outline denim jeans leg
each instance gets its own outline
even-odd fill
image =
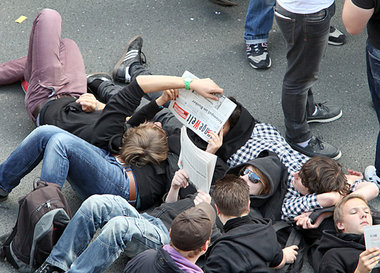
[[[150,216],[145,213],[137,217],[130,217],[120,216],[112,218],[103,228],[100,234],[79,257],[72,265],[68,272],[102,272],[110,266],[120,255],[124,251],[128,257],[132,258],[139,253],[148,249],[157,249],[170,241],[167,229],[159,219]],[[91,257],[96,257],[96,259],[91,259]]]
[[[268,38],[268,34],[272,27],[273,23],[273,17],[274,15],[273,8],[275,4],[275,0],[250,0],[246,17],[244,38],[247,44],[251,44],[267,42]]]
[[[288,11],[277,5],[275,13],[277,22],[287,44],[287,69],[283,80],[282,97],[282,106],[284,114],[286,131],[286,138],[295,143],[303,142],[311,138],[311,134],[307,120],[307,113],[311,114],[314,102],[311,89],[317,79],[318,74],[321,61],[326,48],[329,30],[330,20],[330,11],[331,7],[312,14],[296,14]]]
[[[93,195],[84,201],[66,228],[60,239],[55,246],[47,259],[47,262],[67,271],[88,246],[97,230],[105,225],[113,218],[118,216],[135,217],[141,217],[134,207],[129,204],[125,199],[114,195]],[[102,262],[110,259],[107,256],[99,255],[100,253],[93,256],[87,256],[87,262],[92,263],[95,257]],[[83,272],[92,272],[91,270],[87,271],[80,271]]]
[[[62,132],[56,134],[51,137],[46,147],[44,155],[41,173],[41,178],[45,181],[56,183],[62,186],[66,178],[79,196],[84,199],[94,194],[112,194],[119,195],[128,199],[129,195],[129,184],[125,174],[125,170],[121,165],[117,163],[115,158],[106,151],[95,146],[69,133],[62,130]]]
[[[375,48],[370,42],[371,41],[367,40],[366,52],[367,72],[368,83],[373,103],[377,116],[379,122],[380,124],[380,49]],[[378,176],[380,173],[380,132],[379,132],[377,140],[375,158],[375,165]]]
[[[16,148],[7,159],[7,160],[0,165],[0,188],[8,192],[9,192],[19,184],[22,178],[36,167],[42,159],[44,154],[45,149],[51,137],[57,133],[63,132],[63,130],[54,126],[45,125],[37,128],[30,133]]]

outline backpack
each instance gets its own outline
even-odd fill
[[[50,253],[53,247],[58,240],[69,221],[71,217],[70,209],[67,201],[57,184],[40,181],[34,183],[34,190],[19,200],[19,209],[17,221],[11,233],[4,243],[0,248],[0,258],[6,260],[21,272],[32,272],[33,269],[38,267],[43,263]]]

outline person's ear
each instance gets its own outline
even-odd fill
[[[296,179],[300,179],[299,172],[294,172],[293,175],[294,178]]]
[[[210,243],[210,240],[207,240],[204,244],[203,246],[202,244],[201,250],[203,251],[207,251],[207,249]]]
[[[171,239],[171,227],[169,230],[169,236]]]
[[[344,223],[340,222],[337,222],[336,225],[337,229],[342,232],[344,229]]]
[[[215,204],[214,204],[216,209],[217,215],[220,215],[220,211],[217,205]]]

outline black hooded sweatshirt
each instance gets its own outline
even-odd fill
[[[277,266],[282,262],[283,254],[281,247],[277,241],[276,234],[271,225],[271,220],[253,218],[249,216],[244,216],[231,219],[223,226],[224,234],[218,239],[212,243],[206,253],[206,261],[203,270],[207,273],[216,272],[214,273],[227,272],[235,273],[242,272],[269,272],[269,267],[273,267]]]
[[[232,174],[239,175],[240,172],[245,166],[250,165],[254,166],[267,176],[270,184],[270,190],[268,194],[258,196],[250,195],[251,206],[253,215],[259,218],[268,218],[274,221],[281,220],[281,208],[283,200],[287,190],[287,186],[288,172],[286,167],[281,162],[278,156],[273,152],[266,150],[260,153],[258,157],[245,163],[236,166],[230,169],[227,173]]]
[[[359,256],[365,249],[364,235],[346,233],[348,234],[341,233],[337,233],[334,231],[323,231],[322,238],[313,245],[317,247],[312,251],[311,263],[315,272],[324,273],[353,273],[358,265]],[[371,272],[376,273],[380,272],[379,268],[376,268]]]

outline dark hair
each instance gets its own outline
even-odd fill
[[[328,192],[335,191],[343,195],[347,195],[350,190],[350,186],[344,173],[341,165],[334,160],[328,157],[320,156],[315,156],[306,162],[299,171],[299,175],[301,179],[303,185],[309,189],[309,193],[314,193],[319,194]]]
[[[221,213],[227,216],[233,216],[237,217],[247,212],[249,205],[249,188],[246,182],[241,178],[231,174],[228,174],[222,178],[216,181],[215,185],[211,194],[218,208]]]
[[[234,97],[230,96],[229,99],[237,105],[236,107],[230,116],[228,120],[229,121],[230,129],[232,129],[237,123],[239,119],[242,112],[242,105],[238,102],[237,101]]]

